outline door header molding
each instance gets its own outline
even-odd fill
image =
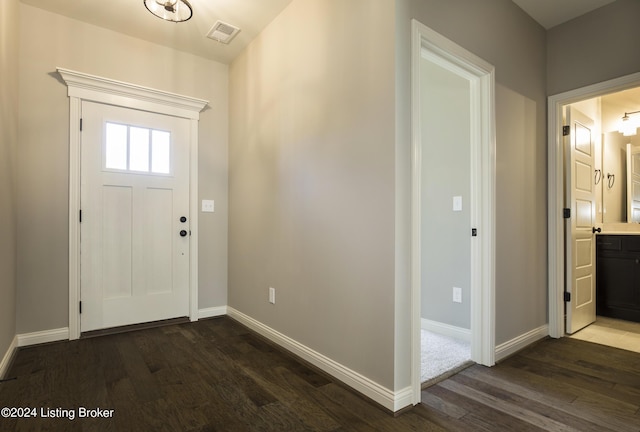
[[[191,119],[198,120],[200,112],[208,105],[208,101],[191,97],[106,78],[83,73],[63,68],[57,67],[57,71],[64,81],[68,88],[68,96],[84,100],[134,108],[164,114]]]

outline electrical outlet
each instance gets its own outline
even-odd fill
[[[269,303],[274,304],[275,304],[275,288],[271,287],[269,287]]]
[[[462,289],[458,287],[453,287],[453,302],[460,303],[462,303]]]

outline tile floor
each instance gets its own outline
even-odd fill
[[[571,336],[573,338],[627,350],[640,353],[640,323],[633,322],[598,316],[595,323],[588,326]]]

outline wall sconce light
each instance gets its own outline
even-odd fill
[[[639,126],[638,122],[631,119],[629,116],[635,114],[640,113],[640,111],[635,111],[633,112],[625,112],[623,117],[622,117],[618,131],[625,136],[631,136],[636,135],[637,131],[637,127]]]
[[[162,19],[173,22],[181,22],[189,20],[192,16],[192,10],[191,6],[187,0],[143,0],[146,8],[154,15]]]

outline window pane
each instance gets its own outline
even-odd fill
[[[132,171],[138,171],[149,172],[149,129],[136,127],[130,127],[130,149],[129,169]]]
[[[168,174],[170,173],[170,132],[162,131],[152,130],[152,167],[151,171],[155,173]]]
[[[106,122],[106,126],[105,167],[108,169],[118,169],[127,170],[127,126],[119,124],[111,123]]]

